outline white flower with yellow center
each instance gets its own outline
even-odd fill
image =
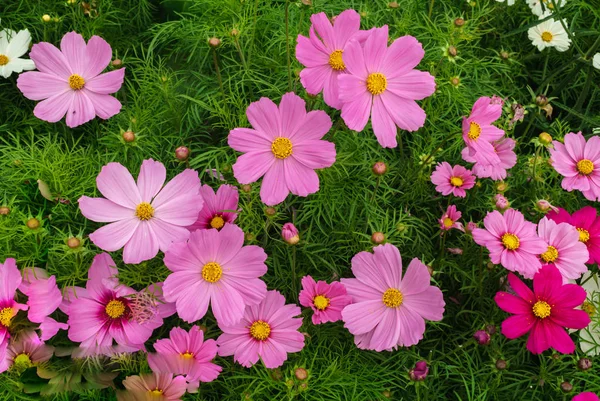
[[[581,309],[585,311],[589,314],[591,321],[588,327],[579,331],[580,340],[579,345],[582,351],[589,356],[595,356],[600,354],[600,278],[597,274],[593,274],[588,271],[582,276],[581,285],[587,292],[586,301],[581,305]]]
[[[35,65],[32,60],[19,58],[22,56],[28,51],[31,40],[31,36],[28,30],[21,30],[18,33],[9,29],[0,30],[0,76],[7,78],[14,72],[19,73],[26,70],[31,70],[35,69]]]
[[[526,0],[530,8],[535,15],[540,17],[545,14],[547,15],[554,12],[556,8],[559,8],[565,5],[566,0]]]
[[[558,52],[563,52],[569,49],[571,41],[563,25],[566,27],[566,22],[557,21],[553,19],[548,19],[533,27],[528,30],[528,35],[533,45],[537,47],[541,51],[549,47],[554,47]],[[545,14],[540,17],[540,19],[545,18],[550,14]]]

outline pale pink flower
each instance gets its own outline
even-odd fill
[[[453,228],[457,229],[464,232],[463,224],[457,221],[462,217],[462,212],[458,211],[455,205],[450,205],[442,216],[439,220],[440,228],[443,231],[447,231]]]
[[[60,120],[66,115],[66,125],[72,128],[84,124],[97,116],[103,119],[107,119],[119,113],[122,105],[115,97],[109,95],[118,91],[123,83],[125,68],[101,74],[111,61],[112,49],[105,40],[97,36],[92,36],[87,44],[81,35],[75,32],[68,32],[61,40],[60,50],[50,43],[42,42],[33,45],[30,56],[39,71],[26,72],[20,75],[16,85],[29,100],[43,100],[34,107],[34,115],[42,120],[54,123]]]
[[[16,291],[22,281],[22,277],[20,272],[16,265],[15,258],[6,258],[4,263],[0,263],[0,346],[0,350],[6,347],[10,334],[8,330],[11,324],[13,317],[17,314],[19,310],[27,310],[28,306],[15,302]]]
[[[221,229],[225,224],[234,222],[237,217],[237,213],[239,196],[237,188],[231,185],[220,185],[216,193],[210,186],[204,184],[199,191],[203,199],[203,206],[200,211],[196,222],[188,228],[191,232],[197,229]]]
[[[471,172],[471,171],[459,165],[452,166],[446,162],[442,162],[437,165],[435,170],[431,175],[431,182],[436,186],[436,190],[445,196],[452,194],[455,196],[464,198],[466,195],[466,190],[474,187],[475,183],[475,177]]]
[[[347,293],[345,287],[339,282],[333,282],[329,285],[324,281],[320,281],[316,282],[311,276],[306,276],[301,279],[302,287],[299,296],[299,301],[302,306],[309,307],[313,310],[312,321],[314,325],[329,322],[335,322],[342,319],[341,312],[343,308],[351,303],[351,298]]]
[[[513,167],[517,161],[517,155],[513,150],[516,144],[514,140],[510,138],[504,138],[492,143],[492,145],[496,154],[500,160],[499,163],[488,164],[484,161],[478,161],[477,158],[470,155],[470,149],[466,146],[462,151],[462,159],[471,163],[475,163],[473,167],[473,173],[479,178],[491,178],[494,180],[501,180],[507,178],[507,170]]]
[[[500,140],[504,135],[504,131],[492,125],[493,122],[500,118],[502,111],[502,106],[488,97],[481,97],[475,103],[469,117],[465,117],[462,124],[463,138],[467,147],[468,157],[486,165],[492,165],[500,163],[500,158],[496,153],[492,142]],[[465,157],[463,152],[463,158]]]
[[[83,195],[79,200],[79,207],[84,216],[93,221],[110,223],[89,235],[92,242],[103,250],[112,252],[123,248],[123,262],[136,264],[155,257],[159,250],[165,252],[173,242],[185,241],[189,236],[189,231],[186,227],[194,223],[203,205],[203,201],[200,192],[200,183],[197,171],[186,169],[175,177],[163,187],[166,177],[166,169],[162,163],[149,159],[143,162],[136,183],[127,169],[119,163],[112,162],[103,167],[96,180],[98,191],[107,198],[90,198]]]
[[[174,376],[170,374],[152,373],[154,374],[144,374],[129,376],[122,382],[127,391],[117,391],[117,401],[180,401],[182,396],[185,394],[187,385],[184,376]]]
[[[16,338],[11,339],[10,343],[6,349],[5,353],[0,361],[0,372],[4,372],[14,365],[20,368],[27,368],[49,360],[52,356],[54,351],[54,347],[46,345],[43,342],[34,331],[26,331],[18,334]]]

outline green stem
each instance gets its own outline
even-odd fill
[[[223,84],[219,66],[217,54],[215,48],[213,48],[213,58],[215,70],[216,72],[219,85],[222,95],[225,96]]]
[[[428,18],[431,18],[434,4],[435,0],[430,0],[429,10],[428,14]]]
[[[234,36],[234,42],[240,57],[243,67],[247,70],[248,68],[244,55],[238,40],[237,36]]]
[[[297,286],[296,265],[296,245],[292,245],[292,262],[291,266],[292,274],[292,291],[294,299],[297,301],[298,293]]]

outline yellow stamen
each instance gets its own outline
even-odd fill
[[[318,295],[314,297],[313,302],[314,306],[319,310],[322,311],[326,309],[329,306],[330,302],[329,298],[326,297],[321,295]]]
[[[454,224],[454,222],[451,218],[447,217],[443,219],[443,223],[444,227],[449,228]]]
[[[552,33],[548,31],[544,31],[541,36],[541,37],[544,42],[551,42],[553,38],[553,34]]]
[[[272,143],[271,149],[276,158],[281,159],[285,159],[292,154],[292,142],[288,138],[282,137],[277,137]]]
[[[215,216],[211,219],[210,226],[215,229],[219,229],[223,227],[225,223],[224,219],[221,216],[217,215],[218,216]]]
[[[586,242],[589,241],[590,237],[589,231],[586,230],[582,228],[577,228],[577,230],[579,233],[579,241],[584,243],[588,243]]]
[[[138,204],[136,208],[136,217],[140,220],[144,221],[148,220],[152,218],[154,214],[154,209],[150,204],[146,202],[141,202],[143,203]]]
[[[383,302],[387,307],[391,308],[395,308],[399,307],[402,303],[403,301],[403,297],[402,293],[398,290],[394,288],[389,288],[384,292],[383,297]]]
[[[337,71],[341,71],[345,70],[345,65],[343,61],[343,57],[342,56],[343,50],[337,50],[332,53],[331,54],[328,62],[329,64],[332,68],[333,69]]]
[[[519,238],[515,235],[510,233],[506,233],[501,237],[501,241],[505,248],[509,250],[515,250],[519,248],[520,244]]]
[[[156,388],[154,390],[150,390],[149,392],[151,397],[157,397],[162,396],[163,392],[163,390]]]
[[[5,327],[9,327],[12,319],[13,317],[13,309],[9,307],[10,308],[3,308],[0,312],[0,324]]]
[[[594,165],[593,165],[592,161],[591,161],[587,159],[581,159],[576,165],[578,172],[584,175],[588,175],[592,173],[594,169]]]
[[[547,302],[543,301],[538,301],[533,305],[532,310],[534,314],[534,315],[542,319],[547,318],[551,313],[551,307]]]
[[[213,262],[209,262],[203,266],[202,271],[202,276],[205,281],[212,283],[219,281],[222,275],[222,270],[221,266],[217,263]]]
[[[453,176],[450,180],[451,185],[455,186],[456,187],[461,187],[464,183],[463,179],[460,177]]]
[[[387,86],[387,80],[385,76],[381,73],[373,73],[368,76],[366,83],[368,91],[373,95],[378,95],[382,93],[386,90]]]
[[[554,246],[548,246],[547,251],[541,254],[540,256],[543,261],[547,263],[549,263],[553,262],[558,258],[559,254],[557,250]]]
[[[269,337],[271,330],[269,323],[259,320],[253,323],[250,328],[250,335],[255,339],[261,341],[265,341]]]
[[[8,64],[9,60],[8,57],[2,54],[0,54],[0,66],[4,66],[4,65]]]
[[[187,352],[181,354],[182,357],[187,360],[192,359],[194,356],[194,354],[188,351],[185,351]]]
[[[28,354],[24,353],[23,353],[16,356],[13,361],[16,366],[19,367],[23,368],[28,368],[33,366],[33,364]]]
[[[69,77],[68,82],[71,89],[75,90],[79,90],[83,88],[85,84],[85,82],[84,78],[77,74],[74,74]]]
[[[468,135],[467,133],[469,139],[473,140],[477,140],[481,134],[481,127],[478,123],[474,122],[470,122],[469,130]]]
[[[593,317],[596,313],[596,308],[591,302],[587,301],[586,301],[582,304],[581,308],[591,317]]]
[[[112,300],[106,305],[105,310],[105,312],[110,318],[115,319],[122,317],[125,314],[126,308],[125,304],[121,301],[117,300]]]

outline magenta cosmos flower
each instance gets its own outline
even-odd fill
[[[586,245],[579,241],[579,233],[576,228],[566,223],[557,223],[544,216],[538,224],[538,235],[548,244],[547,250],[540,255],[541,263],[556,266],[563,277],[563,281],[573,280],[578,278],[589,269],[585,264],[589,257]]]
[[[43,100],[34,107],[34,115],[42,120],[54,123],[60,120],[66,115],[66,124],[72,128],[84,124],[97,116],[103,119],[107,119],[119,113],[122,104],[110,94],[117,92],[123,83],[125,68],[101,74],[111,61],[112,53],[110,45],[103,39],[97,36],[92,36],[87,44],[81,35],[75,32],[71,32],[64,35],[61,41],[60,50],[50,43],[44,42],[33,45],[30,56],[39,71],[26,72],[20,75],[16,85],[29,100]]]
[[[15,338],[13,338],[7,348],[3,358],[0,362],[0,373],[5,371],[14,365],[18,368],[28,368],[49,360],[52,356],[54,351],[54,347],[46,345],[38,336],[34,331],[26,331],[21,333]]]
[[[546,216],[557,223],[567,223],[575,227],[579,234],[579,240],[587,246],[589,254],[588,264],[596,263],[600,263],[600,217],[597,217],[597,211],[594,207],[586,206],[570,215],[565,209],[558,208],[558,212],[551,211]]]
[[[182,376],[174,376],[170,374],[152,373],[154,374],[144,374],[129,376],[122,382],[127,391],[117,391],[117,401],[180,401],[186,390],[186,379]]]
[[[159,250],[165,252],[172,242],[185,241],[189,236],[189,231],[186,227],[196,222],[204,201],[200,193],[200,181],[196,171],[188,169],[179,174],[163,187],[166,177],[166,169],[162,163],[149,159],[143,161],[136,184],[132,176],[122,164],[112,162],[103,167],[96,180],[98,189],[105,198],[91,198],[83,195],[79,200],[79,207],[84,216],[93,221],[110,223],[89,235],[92,242],[103,250],[111,252],[123,248],[123,262],[128,263],[138,263],[155,257]]]
[[[475,163],[473,167],[473,173],[480,178],[491,178],[494,180],[501,180],[507,178],[507,170],[515,166],[517,160],[517,155],[513,150],[516,144],[514,140],[510,138],[504,138],[492,143],[494,150],[500,161],[499,163],[491,164],[487,164],[483,161],[478,161],[477,158],[470,156],[470,149],[467,147],[462,150],[462,156],[464,160],[471,163]]]
[[[21,273],[17,267],[15,259],[11,258],[6,258],[4,263],[0,263],[0,288],[0,349],[6,346],[10,337],[9,329],[13,318],[20,310],[27,310],[27,306],[23,304],[17,303],[14,299],[16,295],[16,291],[22,281]]]
[[[371,117],[373,131],[381,147],[397,147],[397,127],[409,131],[416,131],[424,125],[426,114],[415,101],[424,99],[435,92],[435,79],[427,72],[419,71],[414,69],[425,55],[422,46],[413,36],[404,36],[397,39],[388,47],[388,25],[381,28],[374,28],[363,46],[356,40],[350,41],[343,52],[343,61],[348,73],[339,75],[339,96],[342,103],[341,115],[348,128],[357,131],[362,131]]]
[[[422,339],[425,331],[425,320],[438,321],[442,319],[445,305],[442,293],[439,288],[430,285],[430,275],[427,267],[416,258],[411,261],[403,278],[402,273],[402,262],[399,249],[389,243],[373,247],[374,253],[360,252],[352,258],[352,272],[356,278],[341,279],[342,284],[346,287],[348,293],[352,298],[353,303],[343,308],[342,315],[346,327],[355,337],[355,343],[359,348],[379,351],[395,349],[399,346],[408,346],[416,344]]]
[[[312,321],[314,325],[329,322],[335,322],[342,319],[341,311],[351,303],[351,298],[347,293],[345,287],[339,282],[333,282],[329,284],[324,281],[320,281],[316,282],[311,276],[306,276],[301,279],[302,287],[299,296],[299,301],[302,306],[306,307],[310,307],[313,311]]]
[[[475,103],[469,117],[465,117],[462,124],[463,138],[467,147],[468,153],[467,157],[485,165],[496,165],[500,163],[500,158],[496,153],[492,142],[500,140],[504,135],[504,131],[492,125],[493,122],[500,118],[502,111],[502,104],[488,97],[481,97]]]
[[[244,246],[244,233],[239,227],[227,223],[222,229],[198,230],[191,234],[189,241],[174,244],[165,255],[164,263],[172,272],[165,281],[163,288],[164,295],[167,301],[176,303],[177,312],[180,318],[191,323],[205,316],[210,302],[217,323],[225,325],[234,325],[242,319],[246,305],[257,305],[264,297],[267,291],[266,284],[258,278],[267,272],[265,261],[267,256],[263,249],[255,245]]]
[[[464,198],[466,195],[466,190],[472,188],[475,184],[475,176],[471,175],[471,171],[459,165],[452,166],[446,162],[442,162],[437,165],[435,170],[431,175],[431,182],[436,186],[436,190],[445,196],[452,194],[455,196]]]
[[[298,34],[296,50],[296,57],[306,68],[300,72],[300,81],[309,94],[316,95],[323,91],[323,97],[326,104],[338,110],[342,104],[339,99],[338,76],[347,72],[345,66],[342,55],[351,38],[360,31],[360,15],[354,10],[349,9],[344,11],[337,16],[333,25],[324,13],[313,14],[310,19],[312,23],[310,30],[309,38]]]
[[[248,120],[254,129],[236,128],[229,133],[228,144],[235,150],[246,154],[239,156],[233,168],[235,178],[242,184],[249,184],[264,176],[260,192],[262,202],[268,205],[275,205],[283,202],[290,192],[299,196],[307,196],[319,190],[319,178],[314,170],[329,167],[335,162],[336,154],[334,143],[320,139],[331,129],[331,119],[324,111],[316,110],[306,113],[305,102],[298,96],[290,92],[283,96],[279,107],[268,98],[262,98],[248,107],[247,112]]]
[[[245,311],[243,319],[237,324],[229,326],[218,325],[223,332],[217,340],[219,356],[228,356],[233,355],[235,361],[245,367],[250,367],[258,362],[260,357],[266,367],[270,369],[280,367],[287,358],[287,353],[300,352],[304,346],[304,336],[298,330],[302,324],[302,318],[294,318],[302,312],[298,306],[291,304],[285,304],[285,297],[276,290],[268,291],[263,301],[258,305],[248,306]]]
[[[205,184],[201,187],[200,191],[203,201],[203,206],[199,213],[197,221],[193,225],[187,228],[191,231],[198,229],[221,229],[227,223],[233,223],[237,217],[237,213],[239,196],[237,188],[231,185],[221,185],[218,189],[216,193],[210,186]]]
[[[557,141],[553,141],[553,148],[548,149],[551,155],[551,159],[552,165],[557,172],[565,177],[561,182],[562,188],[570,192],[574,190],[580,190],[586,198],[593,201],[597,201],[600,196],[600,137],[596,136],[591,137],[587,143],[581,132],[567,134],[564,138],[564,144]]]
[[[573,397],[572,401],[600,401],[600,398],[595,394],[591,392],[583,392],[574,397]]]
[[[502,264],[507,270],[518,272],[527,278],[532,278],[542,265],[538,256],[547,251],[547,243],[536,235],[536,224],[524,220],[524,216],[518,210],[509,209],[503,214],[497,211],[489,212],[484,219],[485,229],[476,228],[471,232],[476,243],[487,248],[490,253],[490,259],[495,264]]]
[[[153,345],[156,352],[148,354],[148,363],[153,372],[158,373],[169,373],[186,375],[186,380],[188,383],[188,392],[193,392],[197,391],[200,382],[210,382],[216,379],[222,370],[222,368],[211,361],[217,356],[217,346],[215,340],[204,340],[204,332],[197,326],[193,326],[188,332],[181,328],[177,327],[170,330],[170,339],[160,339]]]
[[[442,216],[439,220],[441,230],[446,231],[455,228],[459,230],[464,232],[463,224],[457,221],[462,217],[462,212],[458,211],[455,205],[450,205]]]
[[[590,317],[586,312],[575,308],[582,304],[586,298],[586,292],[581,286],[574,284],[563,284],[562,276],[555,266],[544,266],[533,278],[533,292],[511,272],[508,276],[508,281],[516,296],[506,292],[498,292],[495,297],[495,301],[501,309],[514,315],[505,320],[502,324],[502,332],[508,339],[515,339],[529,333],[527,344],[527,349],[534,354],[539,354],[551,347],[562,353],[567,354],[575,352],[575,344],[564,328],[583,329],[590,323]]]

